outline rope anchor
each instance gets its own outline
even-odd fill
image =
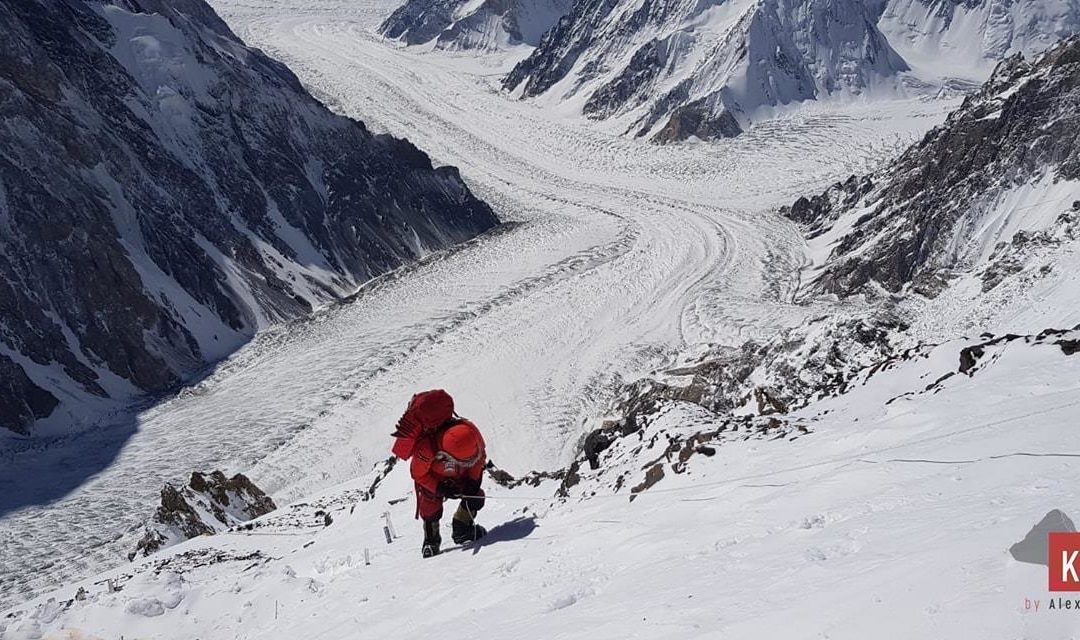
[[[391,544],[394,539],[398,537],[392,523],[390,512],[388,511],[382,513],[386,523],[383,527],[383,531],[386,538],[387,544]]]

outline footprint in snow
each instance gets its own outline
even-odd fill
[[[565,595],[554,600],[548,607],[548,612],[554,612],[572,606],[585,597],[592,595],[593,591],[589,590],[585,590]]]
[[[575,605],[579,598],[577,594],[570,594],[561,597],[552,602],[548,609],[549,612],[553,612]]]
[[[125,610],[127,613],[144,617],[157,617],[165,614],[165,606],[161,601],[155,598],[141,598],[132,600],[126,605]]]
[[[520,558],[516,558],[512,560],[501,565],[498,570],[501,576],[506,577],[510,576],[516,569],[520,561]]]
[[[828,560],[850,556],[858,553],[861,549],[861,545],[855,539],[851,539],[843,541],[823,547],[812,547],[807,550],[806,554],[808,559],[812,561],[821,562]]]

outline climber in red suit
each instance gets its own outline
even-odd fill
[[[435,390],[415,395],[398,425],[394,453],[405,460],[411,457],[410,471],[416,487],[417,515],[423,522],[424,538],[422,549],[423,558],[439,554],[441,544],[440,525],[444,500],[461,498],[452,518],[452,539],[457,544],[478,540],[486,534],[486,530],[475,522],[475,516],[484,505],[484,493],[481,486],[486,460],[485,442],[477,427],[471,422],[454,414],[452,398],[445,391]]]

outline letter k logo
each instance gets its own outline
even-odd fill
[[[1080,582],[1080,577],[1078,577],[1075,566],[1075,562],[1080,555],[1080,551],[1072,551],[1071,556],[1067,550],[1062,552],[1062,582],[1069,582],[1071,577],[1071,582]]]
[[[1077,570],[1078,561],[1080,561],[1080,533],[1070,532],[1052,532],[1048,534],[1049,550],[1049,590],[1053,592],[1067,591],[1072,592],[1080,591],[1080,575]]]

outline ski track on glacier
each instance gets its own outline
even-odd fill
[[[386,2],[216,1],[215,5],[243,38],[289,63],[307,85],[337,110],[365,121],[372,129],[407,137],[439,162],[458,166],[471,187],[513,225],[369,283],[354,301],[265,332],[189,390],[138,415],[136,432],[110,467],[60,501],[19,510],[0,519],[0,608],[115,563],[131,545],[130,534],[153,510],[161,484],[199,470],[244,471],[283,503],[366,472],[387,454],[388,432],[411,392],[438,385],[454,392],[461,411],[482,425],[498,464],[516,473],[561,465],[573,450],[587,420],[600,416],[617,380],[649,371],[689,344],[734,343],[796,323],[811,310],[786,304],[805,248],[798,230],[765,210],[821,189],[826,183],[878,165],[943,117],[950,104],[910,102],[806,108],[802,113],[766,124],[735,140],[715,144],[657,147],[597,130],[581,120],[554,115],[498,92],[497,79],[509,62],[409,51],[373,36],[373,26],[394,8]],[[61,442],[56,459],[73,466],[109,427]],[[15,479],[41,472],[31,453],[12,457],[9,471]]]

